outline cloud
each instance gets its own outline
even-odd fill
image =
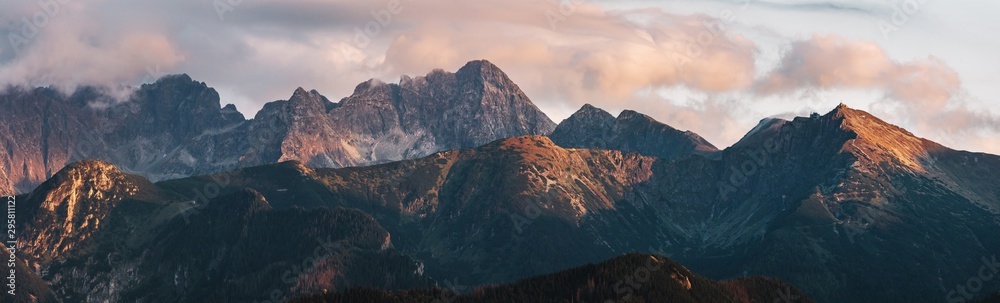
[[[434,68],[451,68],[473,59],[487,58],[513,70],[546,69],[548,76],[558,77],[565,100],[598,93],[624,97],[635,89],[652,86],[684,85],[711,91],[738,89],[752,83],[755,45],[744,38],[727,31],[717,19],[705,15],[681,16],[654,9],[613,12],[595,5],[577,3],[568,8],[556,0],[519,0],[500,2],[461,2],[442,0],[398,1],[394,11],[389,1],[246,1],[220,9],[211,1],[180,0],[170,4],[116,0],[61,3],[53,0],[56,12],[38,27],[37,35],[22,35],[18,22],[0,25],[1,34],[25,36],[26,40],[2,49],[20,49],[17,56],[0,57],[0,82],[54,84],[69,87],[82,84],[118,85],[148,78],[148,70],[158,68],[166,72],[186,72],[214,85],[230,86],[248,96],[265,95],[264,102],[280,95],[253,85],[237,88],[236,83],[275,81],[270,87],[282,86],[280,96],[286,95],[290,87],[313,85],[348,93],[355,83],[370,77],[394,78],[402,74],[422,74]],[[27,26],[32,26],[31,16],[47,12],[35,3],[9,0],[1,2],[6,20],[28,19]],[[271,79],[253,81],[252,76],[272,75]]]
[[[175,66],[184,61],[185,55],[176,45],[172,37],[163,32],[149,29],[142,25],[110,24],[102,20],[101,5],[91,5],[80,2],[58,1],[45,1],[3,1],[3,11],[8,22],[0,27],[3,39],[3,56],[0,60],[0,84],[53,85],[67,90],[79,85],[98,85],[116,87],[121,83],[143,77],[158,65]]]
[[[754,4],[774,8],[791,10],[814,11],[830,11],[854,13],[858,13],[868,15],[873,15],[881,13],[889,14],[893,9],[881,1],[837,0],[839,1],[796,1],[792,2],[786,1],[759,1]]]
[[[804,89],[819,89],[823,90],[842,89],[880,90],[885,92],[885,96],[874,109],[874,114],[892,117],[891,121],[910,121],[906,124],[919,134],[929,135],[936,140],[952,141],[956,137],[965,138],[972,142],[991,142],[982,136],[995,136],[1000,130],[1000,119],[988,112],[977,111],[969,107],[970,96],[964,93],[959,75],[942,60],[932,57],[921,60],[902,62],[891,60],[880,46],[872,42],[848,40],[838,36],[818,36],[793,42],[778,66],[757,81],[756,90],[760,95],[786,94]],[[995,150],[999,146],[977,146],[984,149]]]
[[[891,61],[880,46],[872,42],[854,41],[832,36],[814,36],[810,39],[793,42],[789,51],[785,54],[778,67],[765,76],[758,82],[758,92],[765,94],[779,93],[809,87],[825,89],[838,88],[869,89],[884,89],[894,98],[923,103],[939,110],[962,87],[957,73],[940,60],[932,57],[924,60],[902,63]]]
[[[502,10],[486,12],[470,12],[475,19],[493,21],[453,26],[449,24],[431,24],[399,32],[389,45],[385,63],[398,73],[414,73],[444,66],[458,66],[471,59],[487,58],[515,75],[541,75],[546,77],[528,81],[541,86],[557,86],[564,95],[561,99],[568,99],[579,105],[593,100],[579,100],[585,97],[611,99],[628,98],[635,90],[651,87],[683,85],[709,91],[727,91],[750,86],[755,71],[754,58],[755,45],[747,39],[711,25],[716,20],[707,16],[679,16],[656,10],[633,11],[614,13],[581,5],[552,28],[545,14],[557,14],[558,6],[554,5],[535,7],[535,18],[514,17]],[[450,9],[444,6],[434,9],[441,14],[469,15],[469,8]],[[640,23],[629,19],[640,17],[649,21]],[[505,23],[505,27],[496,27],[497,22]],[[452,15],[443,18],[452,21]]]

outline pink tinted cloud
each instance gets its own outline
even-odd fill
[[[434,68],[458,66],[469,60],[486,58],[503,68],[532,96],[547,95],[558,100],[568,100],[576,105],[594,101],[606,102],[627,101],[637,90],[675,86],[685,86],[705,91],[718,92],[744,89],[753,85],[755,44],[737,34],[710,26],[715,19],[704,15],[686,16],[675,15],[658,10],[611,12],[581,4],[554,27],[546,20],[546,12],[553,13],[559,7],[546,1],[521,1],[509,4],[514,7],[533,5],[531,10],[526,10],[532,18],[526,18],[521,14],[511,14],[501,7],[488,11],[470,10],[479,21],[458,26],[443,22],[414,22],[421,25],[396,32],[386,53],[385,63],[393,72],[401,74],[420,74]],[[442,5],[435,10],[437,15],[470,14]],[[627,16],[643,15],[647,22],[632,22]],[[405,23],[410,15],[401,15],[400,20]],[[441,1],[432,1],[422,5],[432,5]]]
[[[994,152],[1000,150],[1000,146],[990,137],[1000,133],[1000,119],[987,112],[977,111],[967,105],[968,97],[963,91],[959,75],[942,60],[932,57],[921,60],[902,62],[891,60],[880,46],[871,42],[850,40],[836,36],[818,36],[794,42],[777,67],[757,81],[755,89],[758,95],[785,94],[806,88],[833,89],[873,89],[886,91],[885,100],[876,100],[892,110],[874,110],[875,114],[886,117],[894,117],[896,121],[911,121],[910,125],[905,125],[915,132],[939,141],[965,141],[961,142],[941,142],[949,145],[960,144]]]
[[[880,46],[872,42],[848,40],[838,36],[825,36],[817,35],[809,39],[793,42],[790,50],[786,53],[778,66],[757,82],[757,91],[764,95],[787,92],[808,87],[827,89],[835,88],[882,89],[888,92],[892,98],[910,102],[917,102],[939,109],[961,88],[961,83],[956,72],[940,60],[932,57],[922,60],[907,62],[898,62],[891,60]]]

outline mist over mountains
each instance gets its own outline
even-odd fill
[[[258,301],[343,302],[355,300],[406,302],[456,297],[468,301],[534,298],[543,301],[600,302],[625,299],[625,292],[652,302],[935,302],[981,298],[1000,290],[996,281],[980,279],[979,290],[970,291],[971,278],[993,269],[1000,246],[1000,156],[957,151],[922,138],[860,110],[841,105],[827,113],[789,120],[765,118],[732,147],[720,150],[694,132],[678,130],[633,110],[614,115],[588,104],[557,126],[496,66],[483,60],[470,62],[454,73],[438,70],[391,85],[372,80],[359,84],[352,95],[334,103],[314,90],[296,89],[288,100],[270,102],[250,120],[230,105],[221,106],[216,91],[183,75],[168,76],[141,88],[126,102],[114,103],[94,87],[67,96],[50,89],[9,89],[0,99],[10,118],[0,121],[3,177],[0,189],[19,194],[18,225],[26,278],[38,295],[68,302],[145,302]],[[618,283],[652,262],[670,270],[656,271],[639,284]]]

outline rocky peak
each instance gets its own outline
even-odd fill
[[[379,79],[372,78],[364,82],[359,83],[354,90],[354,94],[358,94],[375,88],[387,86],[387,84]],[[404,76],[400,81],[403,82],[408,81],[409,77]]]
[[[627,152],[632,151],[648,156],[653,156],[667,159],[671,159],[690,154],[705,154],[717,151],[714,146],[693,132],[681,131],[660,122],[646,115],[630,110],[622,111],[617,118],[605,111],[588,104],[560,123],[550,136],[554,142],[560,146],[571,148],[594,148],[618,150]]]
[[[290,100],[294,99],[298,99],[307,97],[311,94],[302,87],[297,87],[292,96]]]
[[[129,101],[113,108],[109,116],[119,119],[134,115],[136,119],[128,119],[130,124],[125,128],[132,129],[142,129],[141,133],[155,133],[160,134],[167,133],[171,136],[183,138],[197,136],[207,129],[216,128],[239,121],[232,121],[237,116],[223,114],[218,93],[212,88],[201,82],[195,81],[185,74],[164,76],[154,83],[144,85],[132,95]]]
[[[238,112],[238,111],[235,105],[231,103],[227,104],[222,108],[223,113],[224,112]]]
[[[560,123],[550,135],[553,141],[558,145],[569,148],[606,148],[607,142],[613,135],[613,130],[616,120],[615,116],[602,109],[593,106],[589,104],[585,104],[582,108]]]
[[[57,173],[52,178],[53,185],[74,184],[87,185],[97,190],[107,189],[113,186],[109,181],[119,178],[125,174],[115,166],[107,162],[99,160],[86,160],[78,162],[71,163]]]
[[[169,85],[170,83],[185,84],[190,82],[194,82],[192,78],[185,73],[181,74],[172,74],[163,76],[154,83],[162,85]]]
[[[325,97],[318,93],[318,91],[314,90],[307,91],[301,87],[298,87],[293,93],[293,95],[289,99],[289,103],[314,103],[321,104]]]
[[[509,81],[509,79],[503,71],[497,66],[486,60],[475,60],[466,63],[463,67],[459,69],[456,73],[459,77],[480,77],[486,79],[496,79],[504,81]]]
[[[215,90],[185,74],[169,75],[141,87],[124,102],[113,98],[109,92],[98,88],[83,88],[69,97],[55,90],[14,88],[0,95],[0,102],[13,118],[0,123],[0,143],[11,149],[9,159],[0,159],[0,167],[6,174],[0,180],[0,190],[28,192],[67,164],[82,159],[102,159],[118,165],[126,172],[136,172],[155,180],[211,173],[235,167],[268,164],[283,160],[300,160],[311,166],[336,167],[363,165],[420,157],[444,150],[479,146],[498,139],[531,134],[548,134],[555,126],[497,67],[486,61],[475,61],[465,67],[466,80],[459,81],[454,73],[435,70],[422,77],[400,79],[401,85],[383,83],[375,79],[359,84],[354,95],[334,103],[316,91],[297,88],[288,99],[268,103],[248,121],[231,103],[223,107]]]
[[[235,105],[230,103],[226,105],[221,109],[220,113],[222,117],[226,124],[239,123],[244,122],[246,119],[244,115],[238,111]]]
[[[637,112],[633,110],[623,110],[616,119],[624,120],[635,119],[640,119],[648,121],[652,121],[655,120],[646,115]]]
[[[151,101],[157,101],[161,103],[178,103],[170,105],[200,106],[208,106],[214,109],[220,108],[219,95],[213,88],[208,87],[206,83],[193,80],[188,74],[165,75],[152,84],[143,84],[137,92],[141,102],[150,98],[147,97],[161,97]]]
[[[455,77],[458,82],[464,89],[459,93],[468,93],[469,89],[480,90],[482,94],[495,93],[523,95],[519,87],[498,67],[485,60],[477,60],[469,62],[455,73]],[[482,101],[487,102],[489,98],[483,98]],[[522,99],[526,100],[528,99],[525,95]]]
[[[777,132],[779,132],[782,126],[783,126],[791,122],[789,121],[778,118],[764,118],[759,121],[757,125],[741,138],[734,146],[742,146],[750,144],[758,144],[769,138],[776,137]]]
[[[110,163],[96,160],[88,160],[70,164],[60,171],[30,194],[25,203],[27,207],[26,216],[28,224],[24,231],[33,242],[28,245],[27,252],[32,259],[44,262],[50,259],[58,259],[62,255],[90,238],[100,227],[103,221],[119,203],[135,195],[147,182],[139,177],[127,175]]]
[[[853,131],[861,135],[866,135],[870,137],[893,136],[916,137],[911,133],[904,129],[886,122],[875,116],[865,111],[851,108],[842,103],[822,117],[828,120],[842,122],[841,127],[846,130]]]
[[[798,117],[791,121],[771,118],[762,120],[733,147],[761,144],[768,140],[783,140],[789,142],[774,142],[783,145],[797,145],[808,144],[810,148],[814,148],[811,153],[820,152],[849,153],[865,163],[877,164],[884,162],[896,162],[912,169],[923,170],[921,163],[926,156],[928,148],[938,148],[937,144],[917,137],[904,129],[886,122],[865,111],[851,108],[845,104],[840,104],[825,115],[813,114],[810,118]]]
[[[128,176],[112,164],[98,160],[86,160],[79,162],[71,163],[57,173],[40,187],[48,195],[42,201],[40,208],[53,212],[64,208],[68,217],[73,217],[79,201],[92,198],[94,203],[113,203],[135,193],[138,189],[136,184],[128,183]]]
[[[592,121],[605,122],[610,122],[615,119],[615,116],[604,110],[596,107],[590,104],[586,104],[579,110],[571,115],[570,119],[587,119]]]
[[[395,84],[387,84],[380,80],[372,78],[357,85],[352,95],[342,100],[340,104],[347,105],[382,104],[390,104],[394,101],[394,97],[392,93],[394,87],[399,87]],[[403,83],[404,79],[400,81]]]
[[[315,90],[307,91],[300,87],[294,91],[292,96],[287,100],[291,116],[286,119],[290,121],[302,118],[309,119],[325,117],[328,109],[333,107],[331,102],[324,96]]]
[[[430,83],[436,83],[453,82],[455,77],[455,73],[451,73],[439,68],[437,68],[423,76],[417,76],[413,77],[406,75],[402,75],[399,82],[399,86],[402,87],[414,90],[422,90],[427,88]]]
[[[928,154],[928,148],[936,148],[936,144],[916,136],[904,129],[886,122],[865,111],[853,109],[842,103],[821,118],[838,126],[840,130],[847,132],[855,136],[854,140],[848,141],[845,145],[845,150],[855,153],[861,159],[876,163],[895,160],[909,168],[924,172],[923,162]]]
[[[691,133],[689,132],[684,132],[676,129],[666,124],[662,123],[647,115],[638,112],[633,110],[623,110],[616,118],[618,121],[626,123],[636,123],[644,126],[651,127],[656,127],[681,133]]]

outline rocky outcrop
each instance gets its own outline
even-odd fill
[[[278,134],[275,139],[255,146],[265,146],[266,153],[251,149],[250,155],[242,162],[248,164],[263,164],[294,160],[318,167],[337,167],[366,165],[422,157],[438,151],[479,146],[498,139],[531,134],[548,134],[555,126],[498,67],[486,61],[472,61],[455,73],[435,71],[425,76],[413,78],[404,76],[398,84],[388,84],[373,79],[358,85],[352,95],[334,104],[314,91],[297,90],[287,102],[278,102],[265,107],[251,123],[251,134],[260,129],[271,129]]]
[[[102,228],[111,212],[120,204],[134,196],[143,188],[151,186],[149,182],[137,176],[125,174],[109,163],[93,160],[70,164],[26,197],[27,201],[23,202],[22,218],[27,221],[22,232],[26,241],[20,252],[28,259],[30,265],[65,259],[70,251],[92,243],[94,235]]]
[[[29,90],[9,87],[0,97],[0,105],[9,110],[0,125],[0,145],[5,150],[0,156],[0,163],[16,192],[26,193],[71,162],[91,159],[103,160],[117,165],[125,172],[138,173],[157,180],[172,178],[236,167],[240,150],[246,150],[244,118],[231,105],[221,109],[217,92],[202,83],[193,81],[186,75],[166,76],[153,84],[142,85],[126,102],[116,100],[97,88],[85,87],[70,95],[64,95],[52,89],[40,88]]]

